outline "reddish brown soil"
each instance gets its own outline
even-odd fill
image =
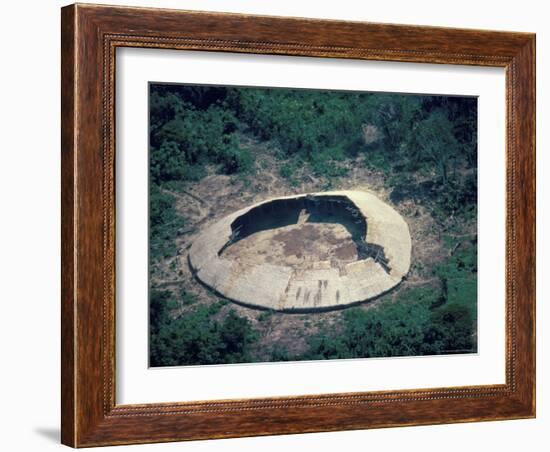
[[[272,240],[282,243],[285,256],[292,256],[301,257],[306,249],[311,249],[320,238],[321,236],[320,230],[309,223],[298,228],[282,231],[274,235]]]
[[[295,269],[308,269],[320,261],[329,261],[331,265],[336,268],[342,267],[347,263],[357,260],[357,250],[351,236],[345,227],[337,223],[302,223],[269,230],[264,230],[253,234],[233,244],[224,251],[223,257],[245,265],[256,265],[266,262],[271,264],[289,266]]]

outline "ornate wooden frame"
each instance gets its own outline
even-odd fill
[[[535,38],[534,34],[303,19],[75,4],[62,9],[62,391],[62,443],[76,447],[292,433],[535,417]],[[316,395],[308,396],[120,406],[115,404],[115,264],[114,84],[116,47],[141,47],[307,56],[504,67],[506,71],[507,138],[506,157],[506,384],[500,385]]]

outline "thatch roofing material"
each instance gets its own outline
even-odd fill
[[[334,191],[304,195],[287,196],[286,199],[310,196],[345,196],[356,206],[368,222],[366,242],[382,246],[391,266],[389,273],[371,258],[350,263],[345,266],[345,272],[331,267],[328,263],[320,262],[312,269],[297,273],[289,266],[264,263],[245,267],[218,254],[231,236],[231,225],[235,219],[262,204],[268,203],[273,200],[267,200],[240,210],[222,219],[205,230],[194,242],[189,253],[189,262],[197,277],[205,284],[228,299],[248,305],[281,311],[310,311],[336,308],[374,298],[399,284],[409,270],[412,244],[407,223],[394,209],[372,194],[364,191]]]

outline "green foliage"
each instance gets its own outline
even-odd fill
[[[273,313],[273,311],[269,310],[264,310],[258,315],[257,319],[259,322],[263,322],[270,319],[272,317]]]
[[[156,184],[176,180],[196,180],[205,174],[203,167],[207,164],[217,165],[218,171],[227,174],[248,174],[254,167],[254,157],[249,150],[239,146],[236,131],[254,134],[257,138],[277,143],[282,152],[278,157],[286,161],[279,172],[295,186],[299,183],[299,170],[304,167],[327,182],[347,174],[346,159],[364,154],[367,167],[380,171],[397,182],[392,183],[392,199],[395,203],[409,197],[422,202],[441,220],[451,215],[474,216],[477,190],[477,106],[475,98],[287,89],[207,87],[152,84],[151,88],[150,121],[151,176]],[[365,143],[362,127],[366,125],[374,127],[379,138]]]
[[[411,198],[431,208],[433,214],[442,219],[452,215],[461,215],[470,219],[475,213],[475,206],[477,199],[477,147],[476,128],[477,110],[475,100],[468,98],[451,98],[436,96],[403,96],[392,101],[398,106],[386,107],[385,112],[377,122],[384,133],[384,147],[371,151],[373,163],[378,165],[388,176],[393,176],[391,200],[398,202],[406,198]],[[392,154],[393,160],[387,159]]]
[[[477,320],[477,248],[474,243],[465,242],[457,242],[459,246],[454,254],[444,263],[438,266],[434,271],[435,275],[439,277],[442,282],[442,288],[447,304],[466,309],[473,321]]]
[[[153,290],[150,295],[149,312],[149,321],[152,329],[157,330],[164,325],[169,322],[169,312],[177,307],[177,303],[173,300],[169,291],[157,291]]]
[[[281,166],[280,171],[281,176],[287,179],[293,186],[297,186],[299,182],[296,176],[297,171],[302,168],[305,163],[302,159],[296,157],[289,159]]]
[[[328,180],[347,175],[346,167],[340,163],[348,157],[364,153],[366,165],[398,179],[395,198],[413,197],[431,203],[434,213],[442,218],[451,214],[472,215],[471,205],[476,203],[477,184],[476,163],[477,137],[477,111],[475,99],[438,96],[428,96],[283,89],[230,88],[224,103],[247,128],[260,139],[276,141],[283,150],[283,157],[290,160],[281,168],[281,174],[293,184],[297,185],[296,170],[305,164],[309,166],[313,173]],[[366,124],[376,127],[382,138],[367,145],[362,136],[362,127]],[[428,177],[428,183],[421,187],[411,176],[412,172]]]
[[[474,332],[472,326],[473,322],[471,312],[467,307],[456,304],[450,304],[434,311],[429,326],[424,332],[423,339],[424,343],[423,348],[429,354],[447,354],[469,352],[475,352],[477,347],[473,336]]]
[[[383,139],[386,152],[390,152],[394,161],[408,154],[415,138],[416,128],[418,121],[422,118],[423,112],[422,104],[423,96],[399,95],[386,94],[377,96],[373,101],[372,107],[376,112],[373,122],[383,131]]]
[[[150,176],[152,181],[157,184],[163,181],[176,180],[185,178],[188,168],[188,166],[185,155],[174,141],[163,141],[159,148],[150,153]]]
[[[347,169],[345,168],[339,163],[345,159],[344,150],[340,147],[334,147],[332,148],[328,148],[320,152],[314,153],[311,157],[311,165],[313,172],[317,175],[331,178],[343,176],[347,174]]]
[[[175,239],[177,235],[177,231],[184,225],[184,220],[180,217],[175,208],[175,200],[174,196],[160,189],[154,182],[150,187],[150,195],[149,204],[150,208],[149,215],[149,245],[151,258],[153,262],[166,257],[174,255],[176,251]]]
[[[237,117],[259,138],[265,140],[272,140],[278,143],[286,157],[300,156],[305,161],[314,164],[314,172],[333,177],[328,169],[330,162],[341,160],[345,152],[351,153],[361,140],[361,125],[362,117],[357,112],[365,109],[364,100],[370,98],[371,94],[359,93],[325,92],[309,90],[269,89],[246,88],[248,89],[231,89],[228,97]],[[291,173],[285,169],[285,176],[290,177]],[[341,171],[336,175],[342,175]]]
[[[184,289],[181,289],[179,293],[179,298],[178,298],[180,306],[188,306],[196,303],[197,299],[197,297],[195,294],[188,292]]]
[[[237,120],[233,113],[218,103],[223,96],[225,89],[194,87],[151,85],[150,94],[150,250],[152,263],[175,254],[176,248],[175,241],[179,229],[183,227],[184,222],[175,209],[175,198],[167,191],[176,187],[184,181],[198,180],[206,174],[204,167],[208,164],[216,165],[224,174],[244,173],[252,170],[254,163],[253,157],[249,150],[240,148],[235,133],[237,129]]]
[[[218,313],[221,305],[217,304],[198,307],[193,311],[183,316],[174,318],[170,315],[176,304],[169,291],[152,291],[150,298],[150,366],[165,366],[233,363],[250,361],[249,346],[257,338],[257,334],[252,328],[248,319],[238,316],[232,309],[222,320],[216,321],[211,317]]]
[[[430,307],[434,300],[433,291],[424,289],[414,289],[409,291],[398,301],[392,304],[388,304],[383,307],[366,310],[359,308],[352,308],[345,311],[337,334],[328,334],[324,331],[312,337],[309,342],[309,350],[302,359],[321,359],[401,356],[422,354],[422,348],[424,341],[423,332],[430,318]]]
[[[395,302],[366,310],[359,308],[353,308],[346,310],[336,327],[324,328],[318,333],[309,338],[309,349],[297,359],[328,359],[426,355],[472,352],[476,350],[475,335],[477,297],[476,258],[475,247],[467,247],[464,251],[458,252],[437,268],[436,273],[443,282],[439,291],[432,288],[414,288],[400,292]]]
[[[219,165],[221,172],[228,174],[250,171],[253,165],[253,157],[248,150],[240,148],[235,134],[238,124],[237,118],[232,112],[219,103],[220,95],[226,91],[222,88],[212,88],[214,95],[203,87],[173,86],[169,89],[161,85],[151,85],[150,100],[150,162],[152,179],[156,184],[176,180],[195,180],[204,174],[203,166],[207,164]]]
[[[286,347],[276,342],[271,348],[269,355],[269,362],[275,362],[290,361],[297,359],[291,355]]]
[[[434,110],[424,119],[419,121],[415,135],[416,146],[413,147],[412,160],[418,164],[423,163],[429,163],[436,171],[441,179],[442,184],[447,184],[449,179],[449,167],[458,154],[458,142],[453,132],[452,124],[446,115],[442,110]]]
[[[253,167],[254,160],[252,155],[248,149],[239,148],[236,144],[231,147],[224,149],[219,159],[221,161],[223,170],[226,174],[243,173],[250,172]]]

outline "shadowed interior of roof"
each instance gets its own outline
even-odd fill
[[[345,227],[354,241],[358,246],[358,250],[363,249],[362,243],[367,231],[367,221],[356,206],[346,197],[333,195],[317,196],[311,195],[293,198],[277,199],[257,206],[235,219],[231,224],[231,236],[226,244],[217,252],[220,256],[229,246],[258,232],[280,228],[291,225],[302,223],[337,223]]]

